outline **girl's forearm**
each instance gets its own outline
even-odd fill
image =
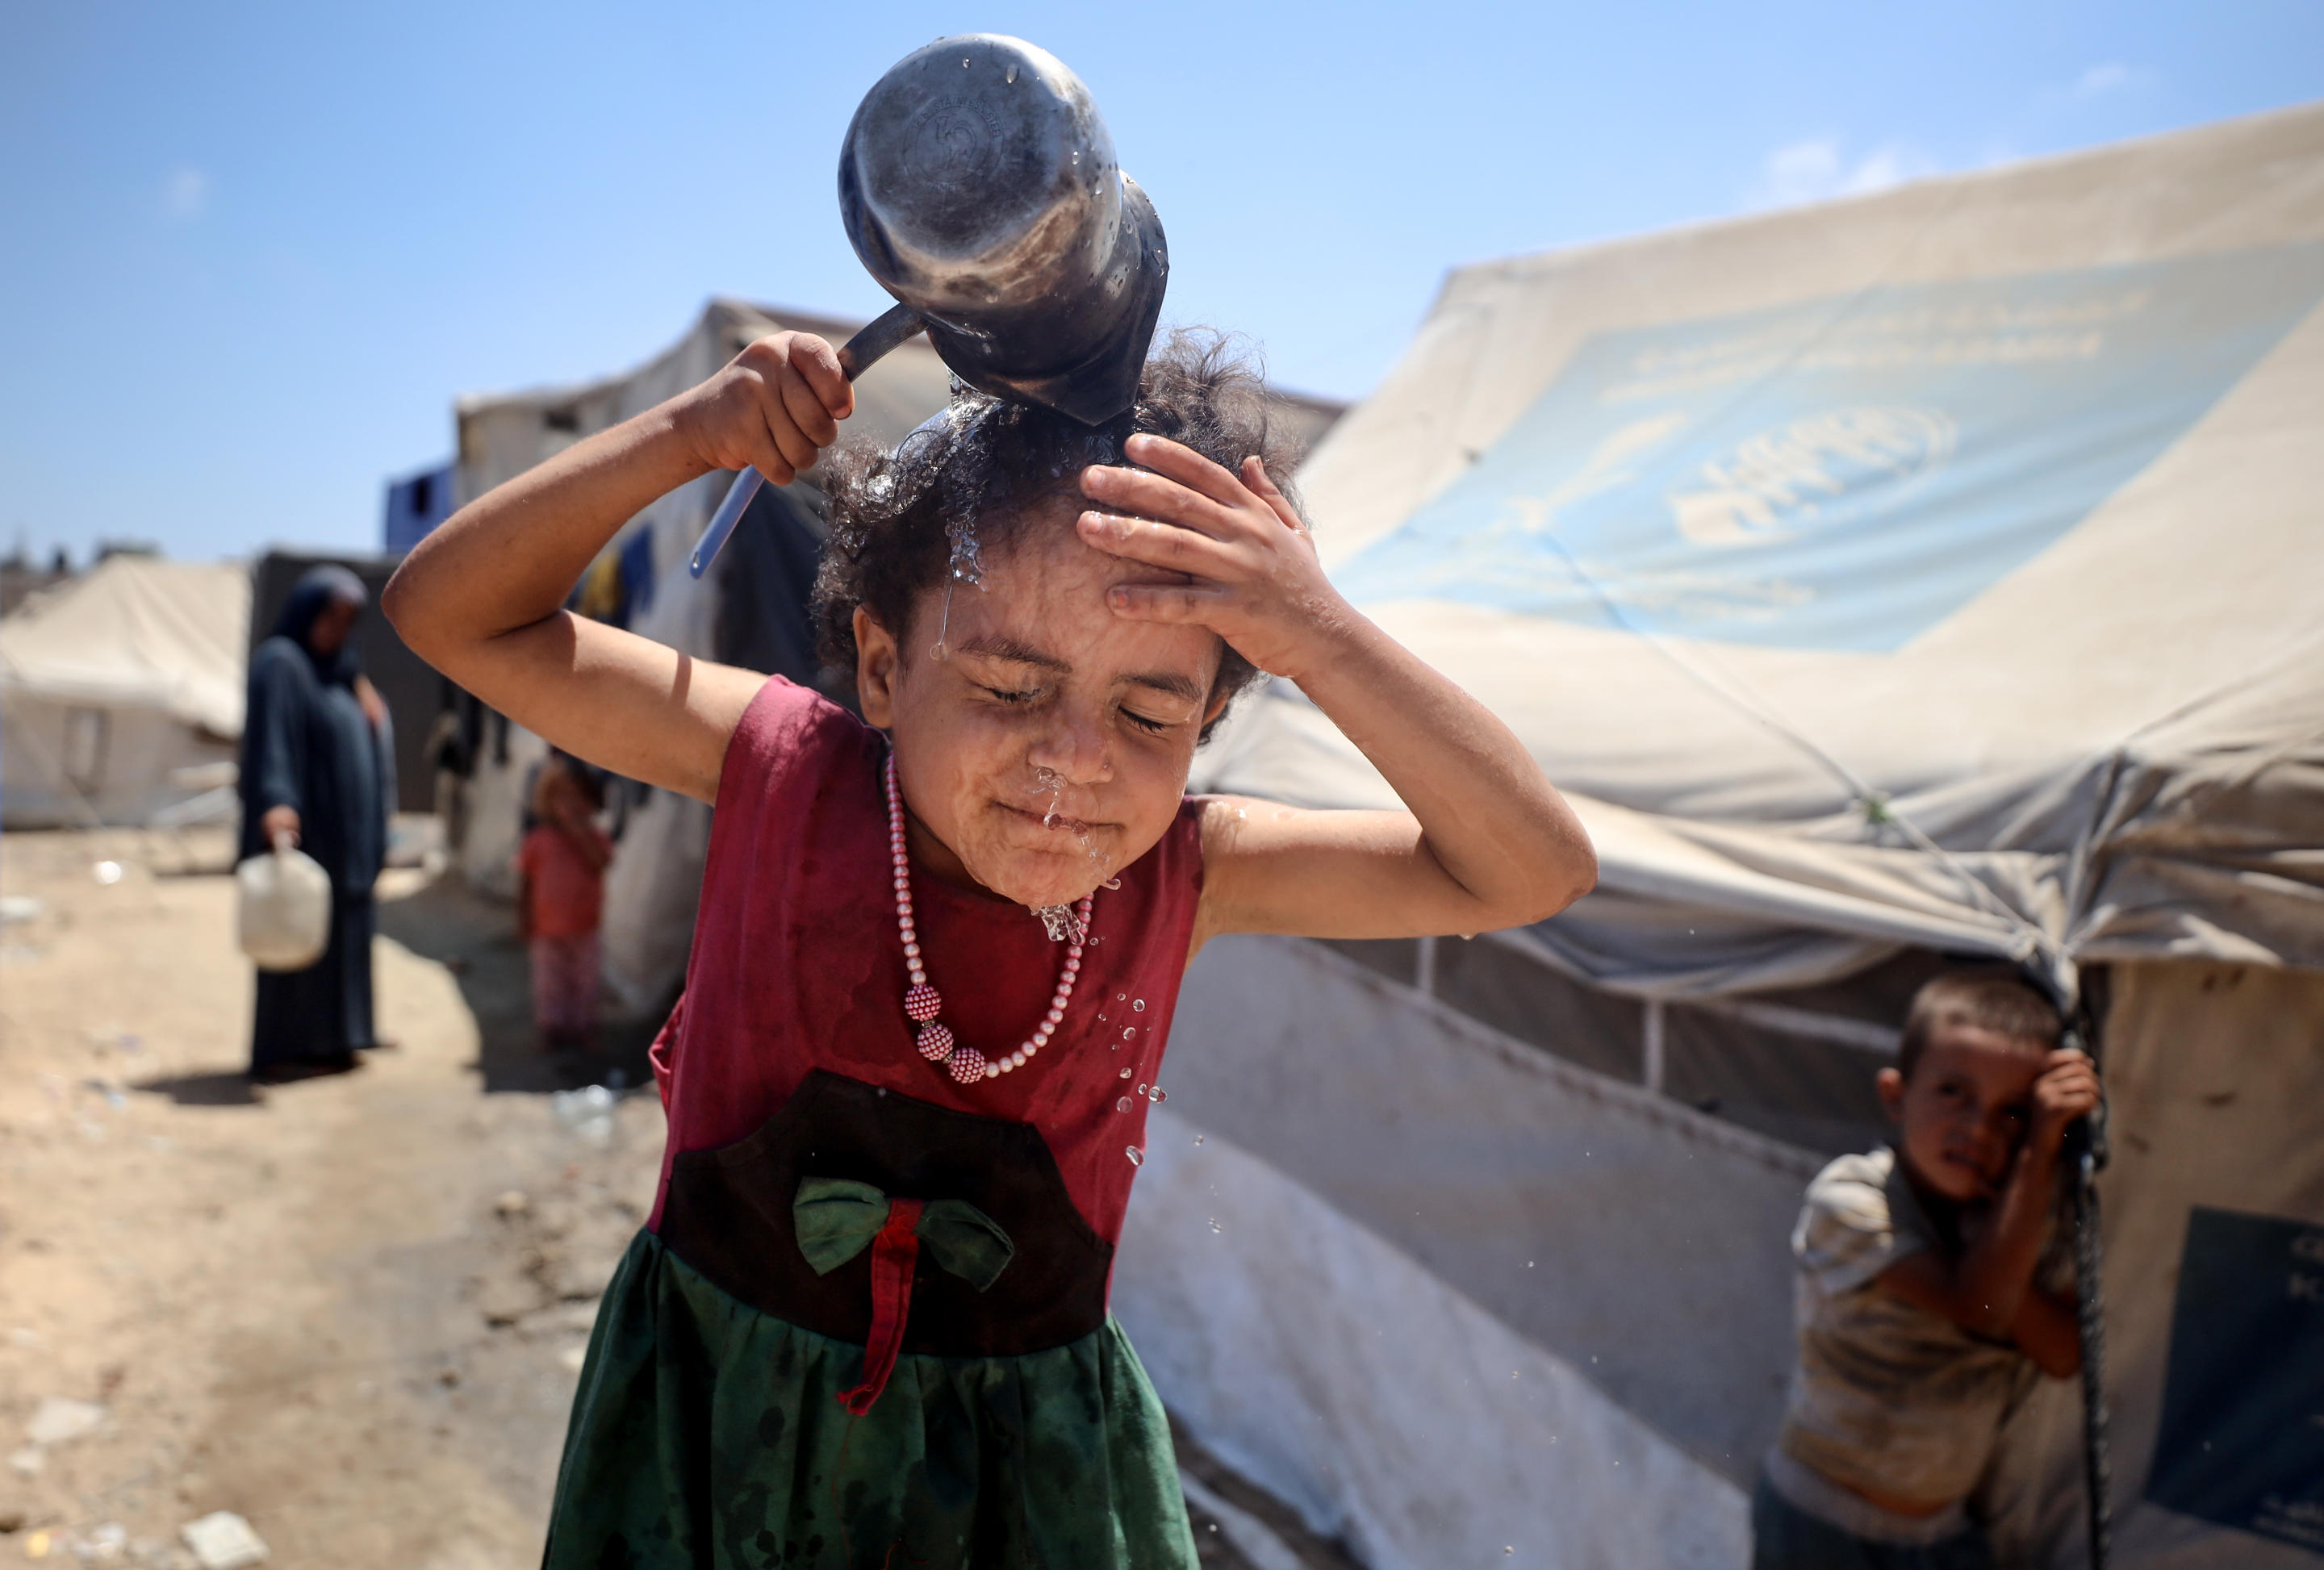
[[[1300,687],[1374,765],[1419,822],[1425,849],[1444,873],[1483,906],[1479,930],[1528,923],[1555,914],[1595,885],[1596,856],[1580,822],[1512,731],[1486,707],[1352,610],[1334,618],[1316,658],[1296,673]]]
[[[591,561],[622,526],[658,498],[710,470],[680,432],[673,407],[666,404],[588,438],[466,505],[412,549],[392,580],[383,604],[407,642],[426,659],[457,680],[458,650],[540,621],[556,612]]]

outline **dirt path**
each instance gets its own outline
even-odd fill
[[[252,979],[231,941],[231,883],[222,876],[167,876],[179,855],[132,835],[10,835],[0,840],[0,890],[44,907],[0,934],[0,1520],[15,1542],[60,1558],[78,1546],[123,1563],[178,1563],[180,1524],[218,1509],[244,1514],[285,1565],[470,1570],[534,1564],[566,1408],[597,1294],[648,1204],[662,1127],[651,1096],[624,1097],[605,1146],[558,1126],[543,1095],[480,1095],[487,1080],[544,1089],[558,1079],[523,1048],[521,959],[502,913],[440,888],[383,908],[383,929],[411,934],[434,958],[383,935],[376,964],[380,1027],[401,1044],[355,1073],[251,1093],[241,1079]],[[85,1437],[19,1449],[25,1424],[48,1397],[103,1404],[106,1419]],[[124,870],[107,886],[91,869],[108,858]],[[499,1027],[487,1051],[478,1021]]]

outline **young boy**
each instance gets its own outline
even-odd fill
[[[1968,1517],[1965,1501],[1986,1470],[2003,1418],[2039,1373],[2065,1379],[2080,1366],[2075,1298],[2056,1281],[2064,1240],[2052,1223],[2066,1127],[2099,1105],[2099,1085],[2089,1058],[2057,1049],[2061,1022],[2035,989],[2007,975],[1962,971],[1923,986],[1909,1009],[1897,1066],[1880,1070],[1877,1092],[1898,1130],[1895,1148],[1837,1159],[1811,1183],[1792,1244],[1801,1269],[1797,1301],[1799,1357],[1784,1422],[1754,1501],[1755,1570],[1982,1570],[1995,1562],[1982,1529]]]
[[[536,822],[520,845],[520,931],[529,942],[537,1045],[547,1051],[586,1050],[595,1028],[599,991],[599,939],[604,870],[613,854],[610,839],[595,822],[589,790],[582,777],[561,757],[553,757],[542,767],[535,785],[532,809]]]

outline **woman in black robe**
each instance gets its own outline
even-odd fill
[[[382,867],[393,802],[392,735],[385,706],[359,669],[350,634],[368,599],[360,579],[342,566],[318,566],[300,579],[269,636],[252,654],[241,760],[242,858],[269,850],[278,835],[287,834],[329,875],[334,893],[329,945],[316,965],[300,971],[258,973],[251,1070],[254,1079],[276,1079],[351,1068],[357,1051],[373,1046],[372,941],[376,925],[373,887]]]

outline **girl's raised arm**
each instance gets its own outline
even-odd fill
[[[1102,466],[1086,471],[1083,489],[1103,511],[1084,512],[1078,528],[1092,546],[1192,577],[1191,584],[1123,584],[1111,591],[1117,615],[1210,626],[1260,669],[1292,678],[1379,770],[1408,812],[1307,811],[1259,802],[1216,801],[1204,822],[1204,886],[1194,943],[1231,931],[1353,938],[1470,933],[1529,923],[1555,914],[1595,885],[1596,856],[1580,822],[1513,733],[1490,712],[1351,608],[1324,576],[1304,527],[1255,457],[1236,475],[1175,442],[1140,435],[1126,454],[1150,472]]]
[[[837,436],[836,422],[853,411],[853,391],[830,345],[811,335],[779,333],[752,344],[713,378],[647,412],[588,438],[466,505],[415,546],[387,585],[382,606],[407,643],[429,664],[481,700],[565,750],[616,773],[708,801],[715,798],[727,741],[763,677],[691,657],[641,637],[570,614],[562,606],[580,574],[621,527],[659,496],[710,471],[756,466],[775,484],[788,483]]]

